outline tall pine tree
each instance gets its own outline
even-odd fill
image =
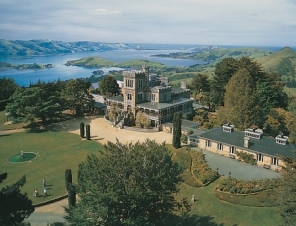
[[[174,115],[173,122],[173,139],[172,143],[175,148],[180,148],[181,146],[181,117],[179,113],[177,111]]]
[[[296,219],[296,188],[295,184],[296,178],[296,166],[295,162],[293,163],[287,164],[287,166],[286,170],[280,180],[281,181],[280,185],[278,189],[277,202],[278,204],[277,209],[284,222],[284,225],[295,225]]]
[[[261,112],[257,102],[257,94],[255,88],[255,83],[249,72],[245,69],[242,69],[235,73],[229,81],[226,87],[225,98],[224,97],[225,102],[224,106],[219,111],[219,120],[221,124],[224,123],[229,122],[233,124],[238,128],[242,130],[246,129],[252,125],[259,125],[263,121]]]

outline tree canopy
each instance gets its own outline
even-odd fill
[[[84,79],[78,79],[80,78],[76,79],[72,79],[67,82],[65,87],[63,91],[62,92],[62,96],[65,100],[68,108],[73,109],[71,110],[75,111],[76,115],[80,115],[83,111],[88,110],[90,110],[94,105],[94,101],[92,97],[88,92],[88,89],[90,85],[90,83],[85,81]]]
[[[46,122],[47,117],[51,117],[55,115],[61,111],[60,107],[55,100],[58,97],[53,96],[49,96],[45,90],[38,87],[24,88],[18,88],[10,98],[11,103],[6,106],[6,111],[11,113],[14,118],[21,118],[25,121],[32,121],[36,118],[42,119],[42,122]]]
[[[34,212],[34,208],[30,199],[28,199],[27,194],[21,194],[20,189],[26,182],[26,179],[24,175],[22,178],[12,185],[7,186],[1,189],[0,192],[0,225],[16,225],[21,222],[26,218],[30,216],[30,214]],[[7,175],[6,173],[0,173],[0,183],[2,183],[2,181],[6,179]]]
[[[181,174],[184,169],[179,163],[172,161],[172,156],[166,147],[164,143],[160,144],[150,140],[144,142],[123,144],[118,141],[116,143],[108,142],[105,146],[105,151],[98,157],[94,155],[89,155],[85,161],[79,165],[77,193],[80,196],[75,208],[67,209],[67,215],[65,217],[69,223],[77,225],[167,225],[173,212],[188,206],[186,200],[177,201],[173,195],[179,192],[178,184],[182,182]]]
[[[119,88],[119,86],[116,80],[113,76],[109,75],[108,75],[103,78],[103,79],[99,84],[99,90],[102,95],[110,97],[111,96],[118,95],[120,93]]]
[[[279,187],[278,188],[277,202],[278,204],[277,209],[284,222],[284,225],[295,225],[296,219],[296,189],[295,185],[296,175],[296,166],[295,162],[293,163],[287,163],[287,167],[286,170],[281,178],[281,182]]]
[[[177,111],[175,114],[174,112],[173,125],[173,138],[172,143],[175,148],[180,148],[181,146],[181,117],[179,113]]]
[[[219,111],[219,118],[221,124],[228,122],[230,122],[240,129],[243,130],[247,128],[252,125],[258,125],[262,120],[261,114],[257,99],[257,94],[255,89],[253,80],[248,71],[244,69],[241,69],[232,77],[226,87],[225,100],[224,108],[223,106]]]

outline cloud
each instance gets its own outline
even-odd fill
[[[96,15],[111,15],[118,14],[122,14],[122,12],[118,10],[114,10],[114,11],[106,9],[98,8],[99,9],[89,10],[89,14]]]
[[[83,40],[110,42],[143,43],[166,43],[234,45],[287,45],[296,46],[296,42],[293,37],[296,37],[295,23],[296,19],[296,3],[291,0],[222,0],[151,0],[147,1],[129,0],[120,0],[104,1],[90,0],[84,1],[72,0],[60,1],[56,0],[46,1],[28,0],[25,5],[22,0],[10,0],[0,4],[0,30],[1,38],[14,39],[33,39],[44,38],[68,41]]]

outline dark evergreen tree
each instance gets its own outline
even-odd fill
[[[228,82],[232,76],[233,75],[238,71],[239,67],[237,60],[231,57],[224,59],[215,66],[215,69],[213,78],[211,82],[211,87],[212,93],[216,93],[213,99],[212,97],[212,101],[215,106],[219,106],[223,105],[224,101],[224,98],[225,88]]]
[[[283,225],[291,226],[289,225],[295,225],[296,219],[296,188],[295,184],[296,178],[296,166],[295,162],[293,163],[286,163],[287,165],[286,171],[285,171],[280,179],[281,183],[278,189],[277,201],[278,205],[277,208],[279,213],[282,218],[284,223]]]
[[[46,90],[38,87],[34,87],[26,88],[22,88],[18,88],[10,98],[9,97],[10,103],[6,107],[6,111],[11,113],[11,115],[15,118],[23,119],[25,121],[32,121],[36,118],[40,118],[44,124],[48,120],[46,119],[56,116],[61,111],[60,107],[56,103],[56,96],[49,96]]]
[[[177,201],[174,195],[179,192],[178,186],[182,180],[181,174],[184,169],[179,163],[172,161],[172,155],[166,147],[165,143],[159,144],[154,141],[147,140],[142,143],[138,142],[134,144],[113,143],[109,142],[105,145],[105,150],[99,157],[95,155],[89,155],[79,168],[80,173],[77,194],[80,196],[75,208],[68,209],[65,217],[68,222],[73,225],[155,225],[170,225],[168,222],[177,211],[188,208],[187,200]]]
[[[34,205],[33,207],[32,202],[27,196],[27,194],[21,194],[20,190],[26,182],[26,179],[24,175],[22,178],[12,185],[7,186],[3,187],[0,191],[0,225],[15,225],[20,224],[23,220],[31,215],[34,211]],[[5,178],[6,180],[7,174],[5,173],[0,173],[0,184]]]
[[[243,130],[247,128],[252,125],[256,125],[261,124],[263,120],[261,111],[258,102],[257,94],[254,85],[254,81],[246,69],[242,69],[237,72],[230,80],[226,87],[225,100],[224,107],[221,107],[218,115],[220,124],[230,122],[240,129]]]
[[[173,139],[172,143],[175,148],[180,148],[181,146],[181,117],[179,113],[177,111],[174,115],[173,122]]]
[[[65,184],[67,191],[69,191],[69,187],[72,183],[72,174],[71,169],[66,169],[65,174]]]
[[[192,80],[191,84],[189,85],[189,89],[190,87],[192,93],[197,94],[201,91],[204,92],[209,92],[210,90],[210,85],[209,80],[207,75],[204,75],[199,73],[193,77]]]
[[[85,111],[90,111],[94,106],[94,102],[95,104],[93,97],[89,94],[88,89],[91,83],[87,82],[83,79],[72,79],[67,82],[67,83],[61,94],[69,110],[70,109],[77,114],[75,115],[80,115]]]
[[[99,90],[102,96],[103,95],[108,97],[112,96],[117,95],[120,93],[119,88],[119,86],[116,80],[113,76],[109,75],[108,75],[103,78],[103,79],[99,84]]]
[[[74,208],[76,205],[76,189],[74,185],[73,184],[69,184],[68,189],[68,208]]]
[[[4,78],[0,78],[0,111],[2,111],[4,110],[6,105],[8,102],[9,97],[15,92],[18,86],[15,81],[14,79],[10,78],[2,77]]]
[[[85,136],[85,126],[83,122],[81,122],[80,125],[80,135],[83,139]]]
[[[89,140],[90,140],[91,136],[90,135],[90,125],[88,125],[90,124],[86,125],[86,139]]]

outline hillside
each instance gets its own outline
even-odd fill
[[[273,53],[271,50],[263,49],[265,48],[245,47],[214,47],[216,48],[201,49],[197,49],[194,51],[185,53],[181,52],[166,54],[161,54],[155,55],[153,56],[163,57],[176,58],[187,59],[191,59],[205,61],[209,63],[214,63],[218,62],[227,57],[240,58],[246,56],[248,56],[254,59],[257,59],[262,57],[267,56]]]
[[[120,67],[125,68],[140,69],[143,65],[147,64],[148,65],[152,68],[159,68],[157,69],[163,68],[167,68],[167,66],[163,64],[151,61],[145,60],[134,60],[122,62],[120,63],[116,63],[112,61],[106,60],[102,58],[98,57],[87,57],[77,60],[67,61],[66,65],[69,66],[76,66],[92,68],[101,67]]]
[[[70,42],[55,41],[45,40],[31,40],[27,41],[21,40],[8,40],[0,39],[0,55],[14,56],[23,55],[33,55],[54,54],[69,53],[85,51],[109,50],[128,49],[127,45],[123,44],[113,43],[91,42],[90,41]]]
[[[284,59],[289,59],[291,62],[295,70],[296,68],[296,51],[289,47],[284,47],[278,51],[266,56],[256,60],[262,65],[263,69],[267,71],[268,72],[273,72],[277,73],[277,68],[279,65],[283,60]]]

